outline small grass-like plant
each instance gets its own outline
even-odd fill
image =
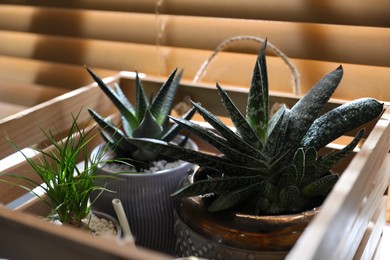
[[[24,157],[33,170],[39,177],[42,182],[41,184],[31,178],[15,174],[10,174],[4,175],[18,180],[20,182],[14,182],[4,179],[0,179],[0,181],[14,185],[24,189],[32,193],[51,208],[51,212],[48,218],[55,218],[61,222],[77,226],[82,226],[82,220],[88,216],[91,210],[91,205],[95,202],[89,200],[91,192],[98,191],[100,193],[107,190],[104,187],[96,186],[94,180],[97,178],[108,178],[108,176],[96,175],[94,173],[102,159],[103,153],[99,153],[99,156],[89,159],[88,144],[95,138],[97,134],[93,132],[93,127],[88,130],[79,126],[77,122],[79,115],[78,113],[76,116],[72,115],[73,122],[67,135],[65,138],[57,142],[54,134],[49,130],[46,132],[42,130],[49,142],[48,146],[44,148],[32,148],[37,156],[30,157],[13,143],[13,144]],[[40,187],[45,195],[41,195],[33,189]]]

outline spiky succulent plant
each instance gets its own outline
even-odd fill
[[[114,152],[118,158],[134,165],[138,170],[142,170],[152,161],[158,159],[159,153],[149,151],[128,142],[128,138],[153,138],[168,142],[173,140],[181,130],[179,124],[169,124],[169,116],[182,73],[182,71],[176,76],[177,69],[174,70],[163,84],[156,95],[149,100],[146,95],[138,73],[136,73],[135,86],[136,100],[134,105],[129,101],[118,84],[115,84],[115,89],[108,86],[90,69],[87,66],[86,69],[102,90],[118,109],[121,115],[121,126],[116,126],[107,119],[100,116],[97,112],[92,109],[88,109],[88,111],[101,128],[101,134],[103,138]],[[191,119],[195,112],[194,107],[184,114],[182,118],[186,120]],[[186,142],[186,137],[181,144],[182,145]]]
[[[320,205],[339,178],[330,170],[349,154],[362,138],[365,130],[361,129],[349,145],[340,150],[321,156],[316,152],[343,134],[377,117],[383,111],[383,104],[372,98],[359,99],[342,105],[322,115],[320,113],[340,82],[344,71],[341,66],[321,79],[290,109],[283,105],[269,120],[268,83],[266,61],[266,41],[258,56],[254,69],[246,107],[246,117],[244,117],[224,90],[217,83],[217,89],[235,127],[235,131],[231,129],[213,114],[197,103],[193,103],[197,111],[213,127],[210,129],[187,120],[173,118],[174,121],[219,150],[221,154],[217,155],[207,154],[182,148],[173,144],[151,139],[131,139],[129,142],[157,152],[194,163],[212,171],[207,177],[179,189],[171,197],[182,197],[206,195],[210,211],[216,211],[232,208],[256,214],[280,214],[300,212]]]

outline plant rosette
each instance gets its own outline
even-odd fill
[[[115,214],[111,201],[115,198],[119,198],[123,205],[136,245],[163,252],[170,254],[174,254],[175,248],[174,224],[173,215],[174,201],[169,197],[177,188],[180,181],[188,171],[195,167],[193,164],[182,161],[178,161],[171,163],[175,168],[169,168],[148,173],[142,172],[138,172],[123,173],[124,169],[129,165],[119,166],[117,162],[112,165],[108,164],[100,166],[96,174],[109,175],[115,175],[120,179],[114,180],[108,180],[96,179],[98,185],[104,185],[105,188],[114,192],[103,192],[93,204],[92,209],[106,213],[110,215]],[[198,150],[196,143],[189,138],[186,145],[188,149]],[[105,144],[101,144],[93,149],[90,157],[94,157]],[[93,200],[96,193],[92,195],[91,200]]]
[[[175,233],[177,238],[176,251],[178,256],[194,256],[209,259],[262,259],[269,256],[273,259],[283,259],[295,243],[306,227],[319,210],[318,208],[295,214],[285,215],[274,215],[266,216],[247,214],[230,209],[218,212],[211,212],[207,210],[210,201],[207,195],[201,196],[188,197],[175,200],[175,211],[174,215],[175,227]],[[181,186],[185,186],[194,182],[194,178],[205,178],[211,170],[201,167],[187,175],[182,181]]]

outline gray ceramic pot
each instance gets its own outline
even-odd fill
[[[115,198],[119,198],[123,205],[132,232],[135,239],[136,245],[170,254],[174,254],[175,250],[175,242],[173,212],[173,200],[168,196],[177,190],[179,182],[187,172],[195,167],[192,163],[183,162],[179,167],[154,173],[120,174],[119,176],[121,180],[110,180],[106,182],[106,188],[116,193],[106,192],[102,193],[93,205],[93,209],[99,211],[115,216],[115,212],[111,202]],[[192,140],[188,140],[187,147],[196,150],[198,149],[197,145]],[[106,167],[99,169],[98,174],[114,174]],[[92,156],[99,151],[99,146],[92,151]],[[94,195],[90,198],[94,201]]]

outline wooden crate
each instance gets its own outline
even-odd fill
[[[309,226],[289,255],[287,259],[347,259],[355,256],[372,256],[377,247],[384,223],[384,195],[390,176],[390,158],[388,153],[390,146],[390,111],[386,103],[386,110],[380,118],[374,122],[366,125],[367,133],[364,143],[350,159],[350,163],[339,168],[343,173],[337,184],[323,205],[320,213]],[[91,238],[74,229],[50,226],[46,229],[47,224],[35,216],[48,211],[38,200],[32,200],[21,204],[17,210],[0,208],[0,257],[7,257],[11,259],[37,257],[37,252],[47,252],[49,256],[71,259],[91,257],[98,259],[130,259],[145,258],[150,259],[173,258],[143,249],[134,250],[128,245],[106,241],[101,238]],[[71,124],[71,114],[82,110],[80,121],[85,121],[88,117],[86,109],[90,107],[97,109],[103,114],[108,115],[116,111],[94,83],[55,98],[7,118],[0,123],[0,130],[7,133],[10,138],[21,147],[27,147],[45,142],[40,129],[57,129],[60,138]],[[195,85],[185,82],[179,89],[176,102],[180,102],[188,96],[199,102],[221,117],[227,116],[221,107],[215,105],[215,100],[220,100],[214,86],[199,84]],[[2,173],[13,172],[28,175],[26,162],[22,161],[15,164],[3,165],[4,158],[16,152],[7,140],[2,138],[0,144]],[[118,82],[129,97],[134,97],[134,73],[122,72],[106,79],[108,83]],[[24,194],[23,190],[0,184],[0,203],[15,205],[15,200]],[[242,110],[246,100],[247,90],[231,86],[225,88]],[[291,106],[297,101],[297,96],[272,92],[271,103],[276,101],[283,102]],[[143,81],[147,92],[155,92],[162,83],[160,78],[147,76]],[[330,109],[346,101],[333,98],[328,105]],[[209,146],[199,143],[201,150],[209,151]],[[343,137],[349,140],[353,132]],[[337,141],[344,145],[344,138]],[[23,250],[18,249],[23,244]]]

